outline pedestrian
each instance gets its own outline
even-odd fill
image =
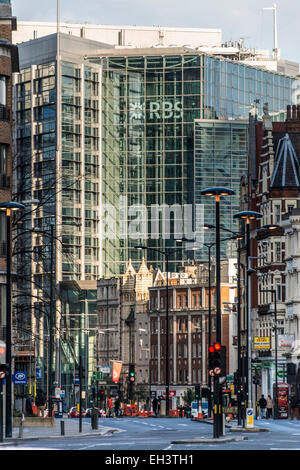
[[[152,403],[154,416],[157,416],[157,413],[158,401],[156,397],[156,395],[153,399],[153,402]]]
[[[158,397],[157,410],[157,415],[160,415],[161,401],[161,397]]]
[[[267,402],[263,394],[262,393],[261,399],[260,397],[259,403],[258,403],[261,410],[261,418],[264,419],[265,419],[266,415],[265,416],[266,410]]]
[[[26,415],[29,416],[33,416],[32,400],[30,395],[26,398],[25,407]]]
[[[296,419],[299,420],[299,404],[294,392],[292,392],[289,400],[290,408],[290,419],[293,420],[296,415]]]
[[[113,400],[111,396],[109,396],[108,403],[108,417],[113,417]]]
[[[44,412],[46,404],[46,398],[44,393],[43,390],[39,389],[37,391],[36,400],[36,404],[39,418],[40,417],[44,417]]]
[[[267,412],[267,418],[271,418],[272,417],[273,405],[273,401],[270,395],[270,393],[267,398],[267,406],[266,404]]]
[[[117,417],[118,417],[120,413],[119,408],[120,410],[120,400],[118,394],[115,399],[114,405],[115,415]]]

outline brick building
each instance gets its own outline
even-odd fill
[[[18,54],[16,46],[12,45],[12,31],[16,29],[16,18],[12,16],[11,3],[7,0],[0,0],[0,203],[12,200],[12,171],[13,163],[12,140],[13,136],[12,127],[12,74],[18,71]],[[6,298],[5,292],[6,276],[6,219],[5,212],[0,212],[0,339],[4,339],[5,314]]]
[[[181,403],[185,392],[197,384],[204,387],[208,384],[207,365],[207,355],[209,343],[209,303],[208,268],[204,265],[183,266],[179,273],[169,273],[169,391],[173,396],[170,409],[175,408]],[[149,289],[150,355],[150,376],[151,390],[156,391],[158,395],[164,395],[166,384],[166,333],[166,273],[158,272],[154,281],[154,287]],[[236,318],[234,305],[235,287],[235,259],[222,260],[221,293],[222,317],[222,343],[226,346],[227,366],[227,373],[235,371],[236,366],[236,353],[234,343],[234,339],[236,335]],[[212,280],[211,291],[211,342],[216,341],[215,292],[215,282]]]
[[[290,264],[287,270],[286,245],[287,239],[283,226],[287,225],[291,214],[298,210],[300,189],[300,106],[287,106],[287,119],[283,122],[272,122],[267,102],[264,107],[264,113],[262,121],[252,120],[252,152],[250,148],[249,171],[242,192],[242,210],[248,209],[260,212],[263,217],[251,225],[251,256],[255,257],[250,266],[256,270],[251,276],[252,289],[251,290],[253,352],[252,356],[261,366],[258,373],[261,385],[260,393],[273,395],[273,384],[275,380],[275,345],[277,335],[277,366],[279,373],[279,381],[284,380],[295,337],[295,319],[297,315],[287,316],[287,278],[289,274]],[[254,347],[254,340],[256,338],[267,338],[270,345],[267,349]],[[264,227],[273,223],[279,227],[271,230]],[[275,326],[275,306],[276,310],[277,323]],[[261,292],[267,290],[272,292]]]

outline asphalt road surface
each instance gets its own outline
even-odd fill
[[[213,439],[213,428],[211,424],[196,422],[183,418],[170,419],[166,418],[127,418],[106,418],[105,423],[101,422],[107,426],[117,428],[118,432],[104,436],[69,438],[58,438],[23,441],[18,446],[10,445],[0,448],[10,450],[85,450],[89,451],[96,450],[109,451],[106,455],[110,455],[113,451],[164,451],[164,453],[179,451],[189,452],[194,451],[225,450],[236,451],[241,450],[246,451],[250,450],[277,451],[281,450],[300,451],[300,421],[280,420],[263,420],[255,422],[255,426],[269,429],[269,432],[233,433],[226,428],[226,437],[242,437],[246,439],[223,443],[216,439],[210,443],[187,443],[175,444],[171,441],[195,439],[200,438]]]

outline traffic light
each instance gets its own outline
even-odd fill
[[[97,394],[97,398],[99,401],[104,399],[105,397],[105,391],[103,390],[99,390]]]
[[[135,367],[133,363],[129,364],[129,380],[132,384],[133,383],[135,382]]]
[[[216,375],[221,376],[225,376],[226,374],[226,347],[217,342],[213,345],[209,347],[208,363],[209,373],[211,376]]]
[[[195,398],[196,400],[200,400],[200,385],[195,385]]]
[[[214,364],[214,346],[209,346],[208,357],[208,369],[211,376],[213,374]]]
[[[253,384],[255,385],[259,385],[260,383],[260,382],[259,378],[257,374],[254,374],[253,377]]]

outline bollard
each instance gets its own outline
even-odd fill
[[[65,423],[66,422],[62,421],[60,422],[61,430],[61,435],[64,436],[65,434],[65,425],[64,427]]]
[[[98,410],[97,408],[93,408],[92,410],[91,417],[91,423],[92,429],[98,429]]]
[[[22,414],[22,416],[20,420],[19,433],[19,438],[22,439],[23,437],[23,428],[24,418],[24,414]]]

